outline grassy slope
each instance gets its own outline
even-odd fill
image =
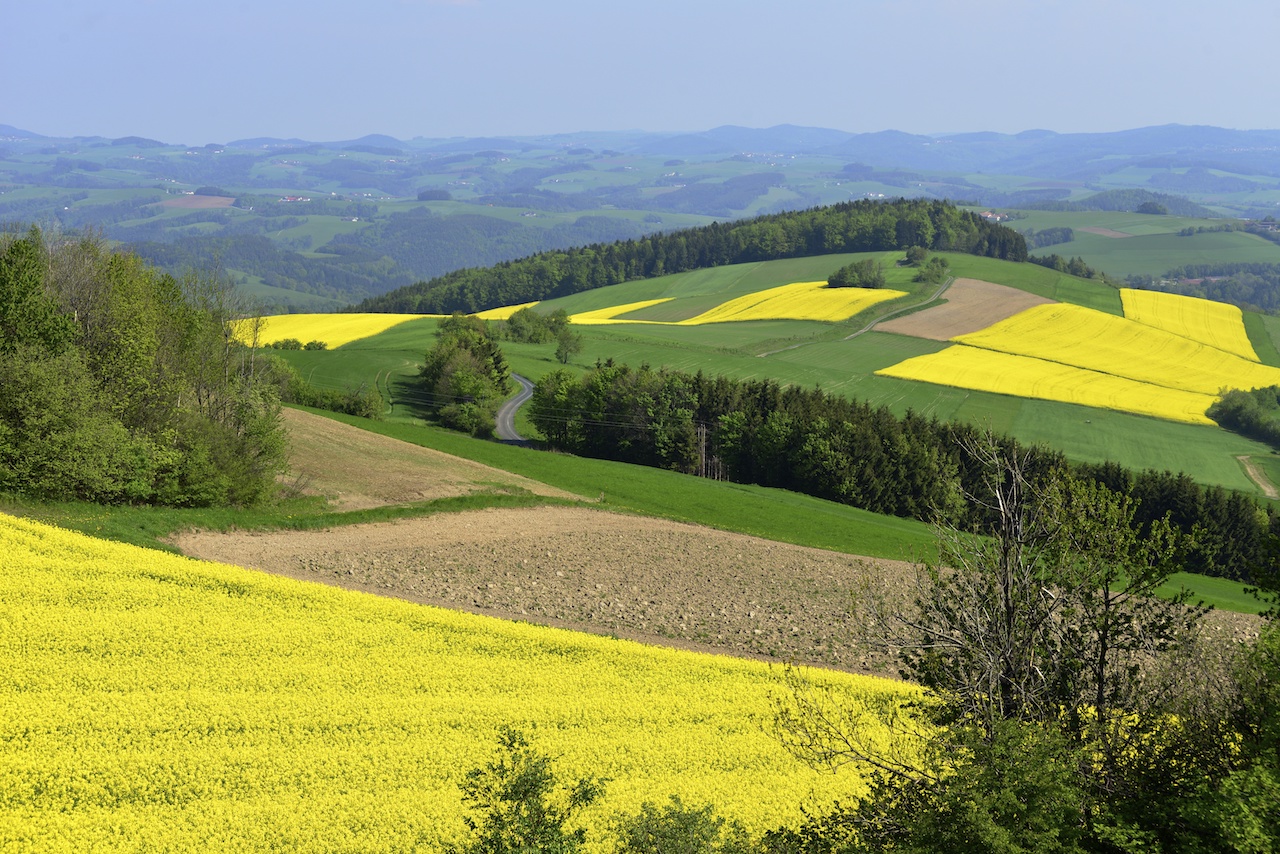
[[[603,507],[716,527],[780,541],[869,556],[905,559],[931,554],[935,544],[927,526],[917,521],[888,517],[781,490],[701,479],[647,467],[543,452],[474,439],[447,430],[390,422],[371,422],[347,416],[319,413],[378,433],[473,460],[546,483],[591,499],[603,496]]]
[[[1016,230],[1041,229],[1059,226],[1071,227],[1074,232],[1074,241],[1031,250],[1033,255],[1057,254],[1066,257],[1080,256],[1091,266],[1116,278],[1136,274],[1160,275],[1174,268],[1189,264],[1221,264],[1237,262],[1280,263],[1280,246],[1253,235],[1241,232],[1202,233],[1183,237],[1177,233],[1184,228],[1211,227],[1222,224],[1222,220],[1208,220],[1182,217],[1154,216],[1123,212],[1030,212],[1009,224]],[[1122,238],[1094,234],[1081,230],[1090,226],[1132,235]]]
[[[873,376],[874,371],[915,355],[938,350],[944,344],[873,331],[845,341],[869,319],[865,315],[843,325],[800,321],[764,321],[684,327],[645,324],[581,327],[585,347],[568,368],[579,372],[604,359],[752,379],[768,378],[864,399],[902,413],[908,408],[944,419],[963,419],[1061,449],[1072,459],[1093,462],[1111,459],[1135,469],[1182,470],[1203,483],[1256,492],[1235,458],[1240,455],[1267,456],[1269,448],[1224,431],[1066,404],[1032,400]],[[855,256],[842,255],[716,268],[595,290],[544,303],[543,309],[564,308],[571,313],[666,296],[673,301],[635,314],[658,313],[666,319],[688,316],[737,295],[786,282],[820,279]],[[374,381],[393,404],[390,420],[417,421],[425,414],[410,381],[433,339],[436,321],[426,318],[333,351],[282,353],[317,385],[336,388]],[[1110,287],[1035,266],[953,254],[951,258],[955,275],[995,281],[1045,296],[1120,314],[1119,294]],[[504,344],[512,369],[535,380],[562,366],[554,360],[552,346]],[[1280,322],[1253,316],[1247,325],[1263,360],[1280,366],[1280,355],[1269,331],[1280,340]],[[889,267],[890,284],[909,288],[910,271]]]
[[[1272,469],[1269,448],[1221,430],[1063,404],[953,389],[872,376],[875,369],[945,345],[902,336],[872,332],[845,341],[867,318],[844,324],[777,321],[686,327],[643,325],[581,327],[586,347],[569,368],[583,372],[599,358],[746,378],[770,378],[863,398],[901,412],[909,408],[943,418],[965,419],[1059,448],[1072,459],[1094,462],[1113,459],[1135,469],[1182,470],[1201,482],[1257,493],[1235,458],[1248,453],[1268,470]],[[928,538],[923,535],[905,550],[892,547],[873,526],[853,537],[832,537],[818,524],[811,533],[788,516],[781,525],[770,524],[767,504],[740,517],[742,524],[723,522],[739,514],[724,507],[726,493],[685,496],[686,488],[652,483],[647,469],[621,477],[604,462],[581,460],[566,468],[539,472],[543,465],[521,456],[529,452],[489,445],[469,445],[460,437],[440,433],[428,440],[434,445],[465,444],[441,449],[478,459],[585,494],[604,492],[614,506],[824,547],[883,556],[917,553]],[[732,297],[782,283],[819,279],[857,256],[842,255],[715,268],[587,292],[542,304],[575,312],[665,296],[674,301],[632,315],[667,321],[689,316]],[[376,377],[395,402],[390,421],[375,430],[397,429],[397,423],[418,422],[422,412],[396,382],[409,379],[431,339],[435,321],[425,319],[330,353],[287,353],[316,383],[340,387]],[[1038,267],[957,255],[950,258],[956,275],[1000,282],[1045,296],[1120,315],[1119,294],[1112,288]],[[562,366],[552,358],[551,346],[505,344],[512,369],[535,379]],[[1263,361],[1280,366],[1280,319],[1247,316],[1247,326]],[[892,286],[908,286],[909,271],[887,266]],[[802,345],[762,358],[755,354],[797,344]],[[753,488],[731,487],[745,496]],[[877,254],[891,264],[893,253]]]

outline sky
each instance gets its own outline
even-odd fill
[[[699,131],[727,124],[761,128],[785,123],[855,132],[890,130],[932,134],[977,131],[1101,132],[1172,123],[1246,129],[1280,129],[1280,98],[1275,95],[1275,45],[1280,35],[1280,6],[1273,0],[933,0],[452,0],[46,0],[8,4],[0,37],[0,123],[49,136],[140,136],[196,146],[262,136],[338,142],[376,133],[395,137],[520,136],[611,130]]]

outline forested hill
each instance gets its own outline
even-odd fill
[[[894,250],[918,245],[937,251],[953,251],[1017,261],[1027,260],[1027,248],[1023,235],[941,201],[899,199],[890,201],[856,201],[802,211],[786,212],[612,243],[544,253],[482,269],[462,269],[363,301],[353,311],[411,313],[471,312],[563,296],[608,285],[696,269],[733,264],[833,253]]]

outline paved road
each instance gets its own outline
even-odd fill
[[[509,443],[523,443],[527,441],[515,431],[514,422],[515,413],[532,395],[534,386],[532,382],[523,376],[512,373],[512,378],[520,385],[521,389],[517,395],[504,403],[499,409],[496,416],[496,433],[499,440]]]

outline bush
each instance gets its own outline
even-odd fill
[[[698,809],[685,806],[678,796],[673,795],[669,804],[660,810],[651,803],[644,803],[639,814],[619,821],[617,826],[618,854],[733,854],[752,850],[749,839],[744,829],[736,821],[727,825],[724,819],[716,816],[711,804]]]
[[[847,287],[880,288],[885,285],[885,278],[882,265],[877,261],[867,259],[852,263],[841,268],[831,275],[828,280],[828,287]]]
[[[585,777],[558,795],[558,785],[548,757],[534,750],[523,732],[507,728],[499,734],[500,757],[486,765],[469,771],[461,785],[464,799],[478,815],[465,817],[465,822],[474,835],[469,845],[453,849],[454,854],[531,854],[538,851],[565,854],[580,851],[585,841],[585,832],[580,828],[570,830],[567,826],[574,815],[604,794],[604,781]]]

